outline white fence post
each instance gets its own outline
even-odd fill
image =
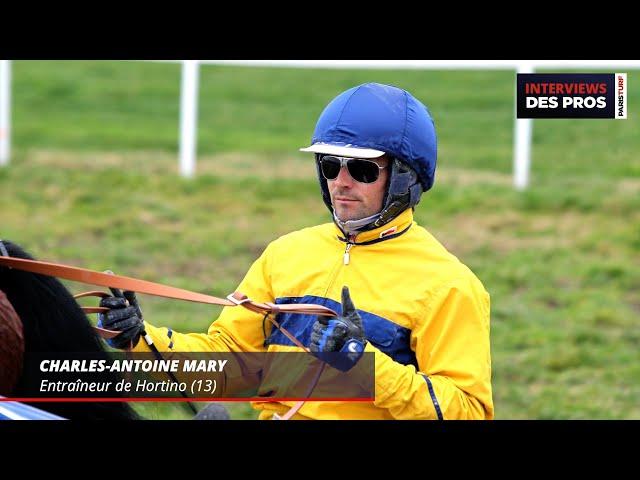
[[[532,123],[532,119],[517,119],[517,81],[516,84],[515,89],[516,91],[514,96],[515,110],[514,158],[513,162],[514,174],[514,185],[517,190],[523,190],[529,185],[529,175],[531,159]],[[518,67],[517,73],[533,73],[534,69],[532,64],[524,64]]]
[[[0,166],[9,164],[10,148],[10,123],[11,83],[10,60],[0,60]]]
[[[195,60],[184,60],[182,66],[181,96],[180,131],[180,171],[182,176],[189,178],[194,176],[196,161],[195,157],[196,151],[197,123],[198,75],[199,77],[199,61]]]

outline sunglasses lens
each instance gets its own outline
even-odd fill
[[[362,183],[373,183],[379,178],[379,167],[375,162],[359,159],[347,159],[346,163],[350,176],[355,180]],[[323,157],[320,161],[320,165],[323,176],[328,180],[335,180],[339,175],[342,164],[341,157],[329,156]]]
[[[333,157],[327,156],[322,159],[320,163],[322,173],[324,177],[328,180],[334,180],[339,174],[341,168],[341,164],[340,159]]]
[[[347,162],[349,172],[353,179],[362,183],[373,183],[378,179],[379,173],[379,169],[377,164],[373,162],[365,160],[354,159]]]

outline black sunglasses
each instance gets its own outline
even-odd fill
[[[342,157],[329,155],[325,155],[319,159],[320,167],[322,173],[325,179],[330,180],[335,180],[338,176],[342,167],[346,166],[351,177],[355,180],[362,183],[373,183],[379,178],[380,170],[385,168],[370,160],[346,157]]]

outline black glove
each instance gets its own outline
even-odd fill
[[[98,314],[98,326],[110,330],[117,330],[122,332],[115,337],[106,341],[111,346],[119,349],[123,349],[136,346],[139,340],[141,334],[144,330],[144,325],[141,311],[139,307],[135,293],[131,291],[125,291],[124,293],[118,289],[110,288],[114,296],[106,297],[101,300],[100,306],[110,308],[109,312]]]
[[[323,316],[318,316],[312,330],[309,347],[312,354],[339,370],[344,371],[350,370],[362,356],[367,343],[362,320],[351,300],[348,287],[344,286],[342,290],[342,316],[335,318],[330,318]]]

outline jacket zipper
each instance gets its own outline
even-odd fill
[[[354,245],[353,243],[347,243],[346,246],[345,251],[343,255],[343,264],[345,265],[349,265],[350,261],[350,256],[349,252]]]
[[[352,243],[355,239],[355,237],[349,236],[347,238],[347,242],[345,250],[343,254],[343,258],[342,265],[349,265],[350,261],[350,249],[356,245]],[[330,279],[327,285],[324,294],[326,298],[328,292],[333,284],[336,278],[341,267],[340,263],[337,263],[335,268],[332,271],[330,275]]]
[[[352,234],[347,236],[347,242],[345,250],[343,257],[343,264],[347,266],[350,262],[350,256],[349,252],[354,245],[355,247],[354,241],[355,243],[356,235]]]

